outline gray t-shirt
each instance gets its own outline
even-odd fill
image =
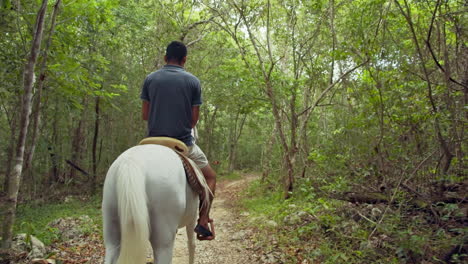
[[[188,146],[193,145],[193,138],[191,134],[192,126],[192,106],[202,105],[201,94],[201,87],[200,82],[197,77],[185,71],[183,67],[172,65],[166,65],[159,70],[148,75],[144,82],[140,98],[149,102],[150,105],[148,123],[148,136],[152,137],[161,136],[171,137],[181,140]]]

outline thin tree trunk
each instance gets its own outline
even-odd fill
[[[99,133],[100,117],[100,97],[98,96],[96,97],[95,110],[95,125],[93,141],[92,150],[92,171],[91,190],[91,194],[95,194],[97,178],[97,167],[98,163],[97,156],[97,145]]]
[[[12,115],[11,125],[10,130],[10,140],[8,149],[7,153],[8,157],[6,165],[6,170],[4,183],[4,187],[3,189],[5,193],[8,193],[9,184],[9,180],[11,176],[12,163],[14,154],[15,144],[16,137],[15,136],[17,121],[16,115]]]
[[[230,148],[228,160],[228,173],[231,174],[234,170],[235,166],[235,162],[234,162],[236,158],[236,144],[233,142],[230,143]]]
[[[84,145],[84,139],[83,130],[86,108],[87,110],[87,101],[86,96],[83,100],[83,103],[84,107],[76,128],[75,129],[74,135],[72,141],[71,159],[70,160],[75,164],[80,164],[80,163],[82,156],[82,152]],[[70,170],[69,179],[74,180],[76,175],[76,170],[72,167]]]
[[[460,64],[464,65],[464,71],[462,77],[462,83],[465,87],[463,91],[464,93],[462,102],[463,102],[462,106],[461,107],[468,105],[468,51],[468,47],[464,46],[462,50],[461,54],[465,54],[462,57],[462,63]],[[465,128],[464,124],[461,126],[460,139],[461,137],[460,142],[465,142],[466,140],[466,134],[464,134]],[[466,150],[462,147],[465,145],[461,144],[458,160],[462,161],[464,156],[465,158],[465,152]],[[464,111],[464,112],[465,113],[461,112],[461,118],[465,124],[467,123],[468,119],[468,111]],[[460,170],[464,169],[463,168],[463,162],[459,162]]]
[[[434,97],[431,82],[429,75],[428,69],[426,67],[422,49],[418,40],[415,29],[412,19],[411,14],[411,9],[409,5],[407,0],[403,0],[406,10],[406,12],[398,0],[394,0],[408,24],[416,50],[417,56],[419,57],[421,69],[422,69],[427,85],[427,95],[432,109],[432,113],[434,117],[434,125],[436,133],[436,136],[439,142],[440,147],[443,153],[443,159],[441,175],[446,175],[450,167],[452,160],[454,156],[451,151],[449,144],[442,134],[442,131],[438,115],[438,111]],[[431,29],[430,29],[428,38],[427,42],[431,41],[430,40],[430,35]]]
[[[272,164],[271,159],[272,161],[273,151],[273,146],[275,145],[276,141],[276,126],[273,126],[270,138],[268,142],[265,147],[264,152],[262,156],[263,157],[262,161],[262,177],[261,179],[262,183],[265,182],[270,173],[270,171]]]
[[[205,153],[209,161],[212,157],[213,139],[213,132],[215,125],[216,118],[218,109],[216,106],[215,109],[213,113],[210,118],[210,110],[206,108],[206,112],[204,121],[205,127],[204,131],[205,145],[206,146]]]
[[[441,42],[444,59],[445,71],[444,70],[447,89],[447,108],[450,110],[452,118],[451,127],[451,136],[453,139],[453,148],[456,156],[459,161],[463,160],[464,155],[463,151],[464,123],[464,112],[463,107],[466,106],[466,101],[463,105],[464,98],[466,97],[466,92],[467,88],[463,88],[465,89],[465,95],[457,95],[452,93],[454,84],[450,79],[452,74],[456,69],[452,70],[452,65],[457,63],[458,58],[454,60],[456,62],[452,62],[450,57],[449,50],[449,46],[447,42],[447,35],[446,30],[445,21],[442,21],[441,26],[442,36],[443,40]],[[458,170],[461,172],[463,169],[463,162],[458,162]],[[466,56],[460,56],[462,63],[464,59],[466,61],[468,60]],[[465,87],[466,87],[466,80],[467,76],[465,74],[465,80],[461,80],[462,86],[465,81]],[[467,70],[465,66],[465,70],[468,74],[468,68]]]
[[[241,111],[237,111],[236,116],[235,114],[234,124],[232,128],[230,130],[229,137],[228,150],[229,148],[228,159],[228,164],[227,168],[229,174],[233,172],[234,168],[235,151],[236,145],[235,140],[236,142],[237,135],[236,137],[237,131],[237,126],[239,118],[240,112]]]
[[[211,159],[213,155],[213,149],[214,141],[213,143],[214,137],[213,139],[215,125],[216,123],[218,111],[218,107],[216,106],[215,105],[215,109],[210,119],[209,138],[208,145],[209,143],[208,151],[209,155],[207,156]]]
[[[56,95],[55,102],[55,109],[54,107],[55,112],[52,135],[52,143],[53,144],[48,147],[49,153],[51,159],[52,167],[52,172],[49,178],[49,184],[52,184],[59,181],[59,175],[58,162],[57,151],[56,147],[58,144],[58,136],[59,116],[60,118],[59,111],[59,101],[57,96]]]
[[[283,124],[281,121],[280,110],[276,101],[276,97],[271,80],[271,74],[275,66],[275,64],[271,54],[270,39],[270,3],[268,0],[268,5],[266,34],[269,57],[271,64],[267,70],[258,46],[251,30],[248,22],[243,12],[239,7],[235,6],[237,8],[246,27],[248,35],[256,54],[264,78],[265,90],[272,106],[272,110],[280,140],[284,153],[283,159],[286,166],[287,174],[285,174],[283,178],[284,184],[284,190],[285,198],[288,199],[293,190],[294,170],[293,160],[291,157],[291,152],[290,148],[294,148],[294,146],[289,146],[286,134],[284,132]]]
[[[46,77],[47,64],[48,52],[50,48],[52,40],[52,37],[55,31],[56,19],[61,1],[62,0],[57,0],[54,6],[51,21],[49,33],[47,41],[45,48],[43,52],[44,55],[41,63],[40,68],[39,78],[37,82],[37,89],[35,98],[35,102],[32,120],[33,126],[31,143],[29,151],[25,152],[25,157],[24,174],[27,174],[29,170],[32,166],[32,162],[38,138],[38,134],[39,130],[41,113],[41,103],[42,93]]]
[[[270,41],[270,1],[268,1],[267,23],[266,27],[267,33],[266,35],[269,64],[265,63],[261,54],[257,43],[250,28],[249,22],[244,13],[243,7],[234,2],[232,3],[233,7],[239,12],[240,19],[244,24],[246,28],[248,37],[254,49],[262,75],[264,83],[264,91],[267,95],[272,107],[275,125],[279,134],[280,142],[284,152],[285,152],[284,161],[287,167],[287,173],[284,178],[285,184],[285,198],[289,198],[289,195],[293,188],[293,177],[294,169],[289,154],[289,148],[286,134],[284,132],[284,128],[281,121],[280,110],[277,104],[273,87],[271,80],[271,74],[275,68],[276,62],[272,57]],[[236,30],[231,30],[227,27],[218,24],[232,37],[239,49],[242,59],[246,65],[253,77],[256,78],[256,74],[254,68],[247,58],[244,48],[238,39]],[[217,10],[213,9],[218,13],[225,23],[227,23],[223,16]],[[268,64],[268,69],[264,66]]]
[[[266,85],[267,95],[271,101],[274,119],[276,128],[279,134],[280,142],[284,152],[283,158],[286,168],[287,173],[283,175],[284,191],[284,195],[285,199],[289,199],[292,191],[293,191],[294,177],[294,167],[293,160],[291,156],[292,151],[289,149],[294,146],[288,146],[287,138],[284,132],[283,122],[282,122],[280,113],[275,97],[274,93],[273,88],[269,79],[266,79]]]
[[[236,115],[234,129],[231,133],[229,148],[228,167],[228,173],[232,173],[234,171],[235,165],[236,156],[238,142],[242,133],[243,128],[246,120],[247,115],[245,113],[242,118],[241,116],[240,124],[238,124],[239,120],[240,112],[240,108],[239,111]]]
[[[330,30],[332,34],[332,55],[333,53],[331,60],[332,59],[330,70],[329,84],[332,84],[333,82],[334,72],[335,62],[334,55],[336,47],[336,36],[334,23],[335,13],[335,5],[334,0],[331,0],[330,3],[331,6],[330,11]]]
[[[6,214],[4,220],[2,239],[2,248],[10,248],[12,239],[13,227],[16,215],[16,209],[23,165],[24,151],[27,136],[29,121],[29,117],[31,110],[32,91],[34,80],[34,71],[42,39],[43,30],[48,0],[43,0],[41,7],[38,12],[36,21],[34,34],[32,42],[30,56],[25,66],[23,77],[24,92],[22,97],[21,114],[18,142],[16,146],[16,152],[14,162],[14,167],[13,172],[9,180],[9,185],[6,204]]]

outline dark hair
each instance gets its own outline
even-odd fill
[[[188,55],[187,54],[187,49],[185,45],[181,42],[177,41],[173,41],[167,46],[166,51],[166,57],[168,62],[171,61],[176,61],[181,64],[183,58]]]

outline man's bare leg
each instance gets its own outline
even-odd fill
[[[203,173],[207,183],[213,195],[215,194],[216,184],[216,174],[214,170],[212,169],[210,165],[208,165],[200,170],[203,172]],[[199,214],[199,220],[198,224],[209,230],[209,223],[210,219],[209,216],[209,212],[210,208],[208,208],[202,207]],[[211,236],[209,237],[204,238],[204,240],[211,240],[215,238]],[[211,200],[214,198],[210,196]]]

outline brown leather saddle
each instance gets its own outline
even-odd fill
[[[195,163],[194,161],[187,157],[189,150],[187,146],[181,141],[173,138],[167,137],[149,137],[140,141],[139,145],[149,144],[153,144],[165,146],[172,149],[178,155],[181,160],[186,174],[187,180],[192,189],[197,193],[203,198],[205,197],[205,190],[202,186],[207,184],[204,177],[199,167]]]

